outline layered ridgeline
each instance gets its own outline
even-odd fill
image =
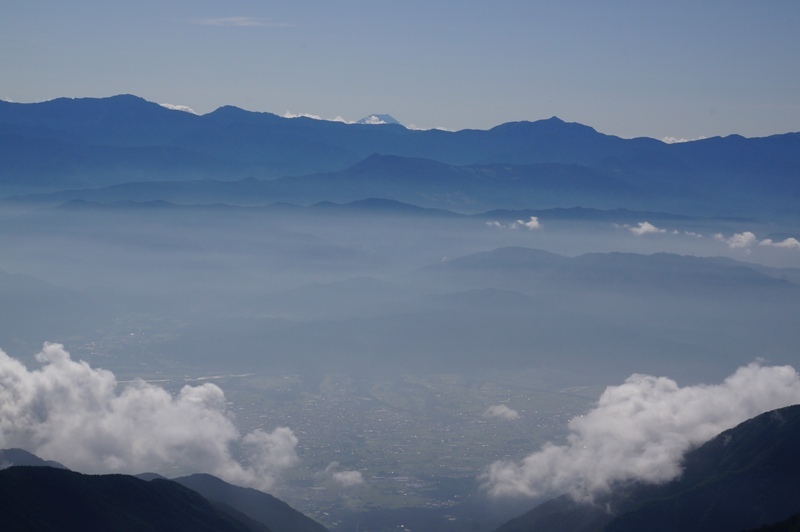
[[[398,124],[348,124],[304,118],[286,118],[226,106],[201,116],[170,109],[129,95],[100,99],[60,99],[34,104],[0,102],[0,191],[4,195],[101,187],[147,181],[127,191],[119,189],[107,192],[118,197],[124,192],[144,198],[191,202],[211,194],[203,191],[225,189],[229,197],[253,203],[348,201],[377,197],[401,200],[425,206],[449,206],[474,212],[491,208],[549,207],[652,208],[690,212],[781,212],[787,215],[797,211],[800,188],[800,133],[749,139],[733,135],[670,145],[650,138],[623,139],[599,133],[590,127],[553,118],[544,121],[507,123],[488,130],[430,131],[409,130]],[[178,185],[184,181],[196,181],[190,188]]]
[[[660,485],[621,485],[612,493],[599,496],[593,504],[576,502],[566,495],[543,504],[500,527],[496,532],[585,531],[631,532],[636,531],[736,531],[748,529],[771,530],[796,530],[797,519],[789,519],[800,511],[800,458],[796,450],[800,447],[800,404],[762,414],[724,432],[686,455],[683,461],[683,472],[679,479]]]
[[[56,462],[46,461],[20,449],[0,449],[0,461],[5,467],[0,473],[0,528],[7,531],[18,530],[60,531],[71,530],[102,530],[113,531],[130,530],[288,532],[324,532],[326,528],[281,501],[260,491],[235,486],[209,475],[197,475],[171,480],[155,475],[143,475],[139,478],[128,475],[85,475],[68,470]]]

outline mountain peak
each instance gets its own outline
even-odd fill
[[[358,124],[381,125],[388,124],[403,125],[389,114],[372,114],[357,121]]]

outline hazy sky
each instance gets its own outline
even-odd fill
[[[603,132],[616,135],[690,138],[738,133],[751,137],[800,130],[800,4],[797,0],[694,2],[483,0],[280,0],[69,1],[3,0],[0,21],[0,98],[24,103],[62,96],[79,97],[133,93],[155,102],[186,105],[203,114],[225,104],[283,115],[286,111],[355,120],[371,113],[390,113],[406,126],[486,129],[511,120],[534,120],[554,116],[587,124]]]

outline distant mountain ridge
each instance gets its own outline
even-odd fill
[[[137,201],[157,199],[182,203],[207,203],[222,202],[234,204],[259,205],[278,202],[308,204],[322,201],[345,202],[382,198],[430,208],[446,208],[472,211],[486,211],[499,205],[508,208],[540,208],[552,204],[580,204],[603,208],[624,204],[637,207],[653,200],[646,193],[605,172],[571,164],[485,165],[455,166],[432,160],[373,154],[353,166],[340,171],[271,180],[247,179],[232,181],[211,180],[193,181],[153,181],[118,184],[107,187],[70,190],[18,197],[15,201],[44,201],[78,199],[106,201],[133,200]]]
[[[423,201],[408,194],[424,182],[429,206],[444,206],[459,196],[468,201],[484,198],[483,209],[540,207],[669,208],[697,212],[702,209],[730,214],[742,211],[797,212],[800,188],[800,132],[752,139],[732,135],[670,145],[650,138],[624,139],[600,133],[590,127],[553,118],[532,122],[510,122],[488,130],[418,131],[395,125],[377,127],[300,118],[290,119],[228,107],[200,116],[175,111],[129,94],[105,98],[60,99],[34,104],[0,103],[0,194],[10,194],[145,181],[181,181],[206,178],[227,181],[307,176],[305,182],[276,184],[287,197],[271,201],[291,201],[304,189],[304,201],[346,201],[376,197],[414,202]],[[508,203],[526,182],[531,192],[514,205]]]
[[[14,448],[9,449],[0,449],[0,469],[4,469],[11,466],[44,466],[62,469],[66,469],[66,467],[58,462],[50,460],[44,460],[33,454],[22,449]]]

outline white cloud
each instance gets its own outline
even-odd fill
[[[483,476],[484,486],[492,496],[521,496],[534,497],[567,492],[577,500],[590,501],[595,495],[610,491],[616,484],[635,480],[652,483],[666,482],[680,475],[682,457],[687,451],[745,420],[767,411],[800,402],[800,377],[792,366],[768,367],[752,364],[738,369],[721,384],[680,387],[670,378],[634,374],[624,384],[607,388],[591,412],[570,421],[568,442],[564,445],[547,444],[520,462],[500,461],[493,463]]]
[[[338,483],[344,487],[350,487],[363,484],[364,482],[363,476],[361,472],[352,470],[350,471],[342,471],[333,473],[332,477],[334,481]]]
[[[211,26],[234,27],[291,27],[291,24],[277,23],[269,18],[252,17],[244,16],[236,16],[234,17],[206,18],[202,18],[190,19],[192,24]]]
[[[497,221],[489,221],[485,223],[490,227],[510,229],[515,230],[521,228],[526,228],[530,230],[535,230],[540,228],[541,224],[538,219],[539,218],[531,215],[529,221],[519,220],[509,224],[503,224]]]
[[[488,408],[484,414],[484,417],[498,417],[504,419],[518,419],[520,416],[516,410],[512,409],[505,405],[495,405]]]
[[[0,350],[0,447],[20,447],[47,459],[54,459],[73,469],[90,473],[161,471],[177,466],[183,469],[214,474],[232,483],[268,490],[282,471],[297,462],[296,447],[298,440],[290,429],[283,427],[268,433],[259,429],[242,437],[225,411],[225,395],[219,387],[211,383],[194,386],[184,386],[175,397],[160,387],[139,380],[121,389],[111,371],[92,368],[86,362],[73,360],[61,344],[46,344],[36,358],[42,367],[31,372],[21,363]],[[240,446],[248,461],[246,467],[233,459],[231,453],[232,446]]]
[[[659,228],[646,221],[642,222],[639,222],[637,226],[633,227],[625,226],[629,231],[638,236],[641,236],[647,234],[655,234],[664,233],[668,232],[664,229]]]
[[[664,234],[668,233],[672,235],[681,235],[681,234],[695,238],[703,238],[702,234],[691,231],[681,231],[677,229],[669,229],[660,228],[646,221],[640,222],[635,226],[623,224],[612,223],[612,227],[616,229],[625,229],[638,236],[642,236],[648,234]],[[722,235],[718,235],[718,239],[722,239]]]
[[[731,249],[742,249],[749,253],[752,246],[756,245],[766,247],[775,247],[787,249],[795,249],[800,250],[800,241],[792,237],[786,238],[782,241],[774,241],[771,239],[766,239],[759,241],[755,234],[749,231],[746,231],[741,233],[737,233],[730,237],[726,237],[720,233],[715,234],[714,238],[719,241],[726,243]]]
[[[520,227],[524,227],[528,229],[533,230],[537,229],[541,227],[538,217],[532,216],[531,215],[530,220],[526,222],[522,220],[517,220],[512,226],[512,228]]]
[[[186,112],[197,115],[197,113],[191,108],[187,106],[183,105],[175,105],[167,103],[162,103],[161,106],[171,110],[174,110]]]
[[[332,477],[332,479],[343,487],[351,487],[363,484],[365,482],[361,472],[356,470],[351,470],[339,471],[340,466],[339,462],[334,461],[327,466],[324,472]]]
[[[759,242],[759,246],[767,246],[784,248],[789,249],[796,249],[800,250],[800,242],[795,238],[790,237],[783,240],[784,241],[776,242],[770,239],[765,239]]]
[[[732,249],[746,249],[757,243],[757,239],[755,234],[749,231],[746,231],[742,233],[737,233],[729,238],[723,237],[725,236],[719,233],[714,235],[714,239],[724,242]]]

